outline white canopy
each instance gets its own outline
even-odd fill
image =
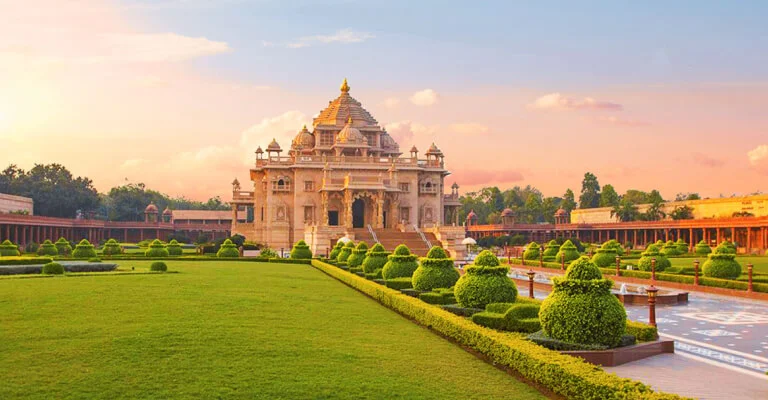
[[[477,243],[474,239],[470,237],[466,237],[462,242],[463,245],[476,245]]]
[[[349,237],[345,236],[341,238],[337,241],[340,242],[345,243],[345,244],[351,241],[351,239]]]

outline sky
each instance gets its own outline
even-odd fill
[[[257,145],[264,147],[274,138],[287,150],[293,136],[339,93],[340,82],[347,77],[353,96],[382,123],[405,150],[415,145],[424,152],[433,141],[446,155],[449,185],[457,181],[463,193],[487,186],[533,185],[549,196],[561,196],[569,187],[578,194],[585,171],[593,172],[602,184],[612,184],[618,191],[658,189],[668,200],[682,192],[697,192],[708,198],[768,190],[768,18],[768,1],[503,1],[463,2],[453,1],[85,0],[0,0],[0,169],[12,163],[28,169],[36,163],[62,163],[75,174],[91,178],[99,192],[129,182],[140,182],[168,194],[202,200],[217,195],[229,200],[233,178],[246,183]]]

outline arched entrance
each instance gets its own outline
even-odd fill
[[[352,204],[352,222],[353,228],[363,228],[365,225],[365,201],[360,198],[354,200]]]

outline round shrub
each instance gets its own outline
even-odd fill
[[[150,266],[150,271],[154,271],[165,272],[167,271],[167,266],[165,262],[159,261],[154,261]]]
[[[679,255],[683,254],[687,254],[689,250],[689,245],[681,238],[675,242],[678,252]]]
[[[152,241],[148,248],[145,252],[145,257],[158,258],[169,257],[169,252],[165,245],[159,240],[155,239],[156,240]]]
[[[708,277],[724,279],[737,279],[741,274],[741,266],[735,259],[735,254],[716,254],[709,254],[707,261],[703,264],[702,269],[704,276]]]
[[[454,294],[458,304],[463,307],[484,309],[487,304],[494,303],[514,303],[518,293],[516,286],[507,276],[509,266],[501,266],[497,257],[490,251],[484,250],[476,258],[473,265],[467,267],[464,275],[459,278],[455,285]]]
[[[336,260],[344,245],[345,244],[341,241],[337,241],[336,245],[333,247],[329,254],[329,259],[332,260]]]
[[[595,252],[591,260],[594,264],[601,268],[605,268],[615,266],[617,254],[615,248],[598,248]]]
[[[586,257],[582,257],[570,264],[564,277],[553,277],[553,291],[542,303],[539,314],[542,327],[547,336],[565,342],[587,345],[601,345],[611,347],[619,345],[626,329],[626,311],[617,298],[610,292],[613,282],[603,278],[599,268]]]
[[[414,272],[412,278],[412,285],[414,289],[425,291],[432,290],[438,288],[448,288],[453,287],[459,278],[459,274],[454,265],[454,261],[450,259],[444,249],[437,246],[433,246],[428,253],[426,257],[421,259],[419,267]]]
[[[264,247],[260,250],[259,257],[259,258],[264,259],[276,258],[277,256],[277,252],[272,249],[268,247]]]
[[[352,251],[355,247],[355,245],[353,241],[349,241],[342,247],[337,257],[337,261],[340,262],[347,262],[349,257],[352,253]]]
[[[656,265],[655,270],[659,272],[663,271],[671,267],[671,263],[667,257],[659,251],[659,248],[655,245],[650,245],[641,255],[641,257],[638,261],[637,268],[643,271],[652,271],[652,259],[655,258],[656,260]]]
[[[695,254],[700,255],[707,255],[713,252],[710,246],[703,240],[700,241],[700,242],[696,244],[694,250]]]
[[[295,243],[290,253],[290,259],[312,259],[312,253],[309,247],[304,240],[300,240]]]
[[[718,245],[715,250],[715,253],[720,254],[736,254],[736,248],[734,244],[729,241],[725,241]]]
[[[388,280],[399,278],[412,277],[413,273],[418,267],[417,256],[410,253],[410,251],[407,246],[401,244],[397,246],[393,254],[387,257],[388,260],[383,267],[382,271],[383,279]]]
[[[388,253],[385,249],[380,243],[375,243],[367,253],[362,263],[363,272],[368,273],[376,273],[377,270],[381,270],[388,261]]]
[[[548,257],[555,257],[558,252],[560,248],[560,245],[554,240],[552,240],[546,244],[545,249],[543,253],[543,256]]]
[[[18,246],[13,244],[10,240],[4,240],[0,246],[0,256],[19,256],[20,254],[19,249],[18,251]]]
[[[102,251],[102,254],[108,256],[121,254],[122,253],[122,249],[119,243],[114,239],[109,239],[105,244]]]
[[[55,262],[52,262],[45,264],[42,269],[42,274],[51,275],[60,275],[64,274],[64,267],[60,264]]]
[[[70,243],[65,238],[61,237],[55,242],[55,245],[59,255],[71,255],[73,250]]]
[[[614,238],[603,243],[600,248],[605,249],[613,249],[617,255],[622,255],[625,251],[621,244],[616,240]]]
[[[38,256],[56,256],[58,255],[58,251],[54,244],[49,240],[45,240],[40,246],[37,251]]]
[[[351,268],[353,268],[361,266],[366,254],[368,250],[368,246],[365,242],[361,241],[356,246],[352,251],[350,255],[347,260],[347,265]]]
[[[558,252],[555,257],[556,262],[561,262],[564,256],[565,258],[565,262],[570,262],[577,259],[581,256],[576,246],[570,240],[566,240],[560,248]]]
[[[76,246],[71,255],[75,258],[84,258],[84,259],[97,257],[97,255],[94,246],[87,241],[86,239],[82,239]]]
[[[531,242],[526,248],[526,249],[523,254],[523,258],[526,260],[538,260],[540,257],[540,246],[535,242]]]
[[[666,256],[668,257],[671,256],[676,256],[680,254],[680,253],[677,246],[674,241],[668,240],[661,249],[660,252]]]
[[[240,255],[239,251],[235,244],[230,239],[226,239],[222,244],[218,252],[217,253],[217,257],[222,258],[238,258]]]
[[[171,256],[181,256],[183,253],[181,246],[176,239],[172,239],[167,246],[168,255]]]

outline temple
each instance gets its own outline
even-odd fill
[[[342,235],[358,240],[386,242],[390,239],[405,242],[419,250],[426,250],[431,244],[439,244],[454,252],[459,250],[464,233],[458,220],[458,186],[453,184],[450,194],[444,194],[445,179],[449,172],[446,168],[442,151],[433,143],[420,159],[418,148],[412,147],[405,156],[399,145],[361,104],[350,95],[350,87],[345,79],[336,98],[314,118],[311,130],[305,126],[298,131],[289,148],[284,150],[274,138],[264,151],[260,146],[256,151],[255,165],[250,171],[253,191],[243,191],[237,179],[233,183],[232,212],[245,211],[250,217],[247,222],[233,224],[232,232],[244,235],[247,239],[266,244],[274,248],[290,247],[293,243],[303,238],[316,254],[324,254]]]

